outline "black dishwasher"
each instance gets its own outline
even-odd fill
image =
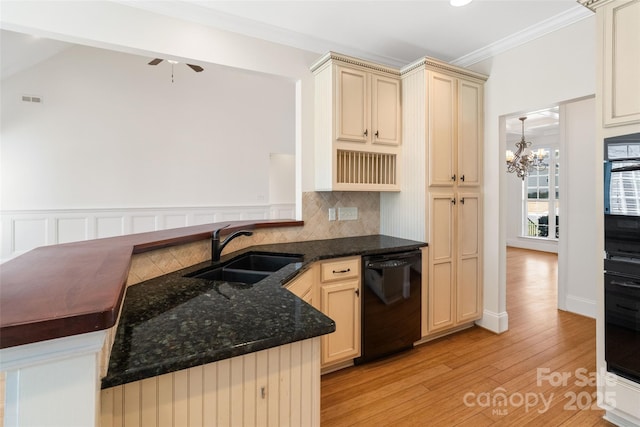
[[[355,359],[355,364],[360,364],[390,355],[413,347],[413,343],[419,340],[421,336],[421,250],[412,251],[366,256],[362,258],[362,284],[363,294],[361,312],[362,316],[361,331],[361,357]]]

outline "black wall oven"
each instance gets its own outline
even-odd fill
[[[608,371],[636,382],[640,383],[640,133],[618,137],[605,139],[604,191],[605,195],[605,272],[604,276],[605,304],[605,358]]]

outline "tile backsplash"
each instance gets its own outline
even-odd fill
[[[255,231],[253,236],[237,238],[228,244],[223,253],[232,252],[252,245],[311,240],[378,234],[380,229],[380,194],[376,192],[308,192],[303,194],[302,201],[304,226],[261,229]],[[131,285],[181,269],[210,259],[210,240],[201,241],[134,255],[129,273],[127,284]],[[356,207],[358,211],[358,220],[329,221],[328,209],[342,207]]]

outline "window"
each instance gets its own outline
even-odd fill
[[[559,192],[559,149],[550,147],[535,148],[534,151],[541,150],[546,168],[532,170],[523,182],[523,210],[524,214],[523,232],[524,236],[554,239],[559,238],[559,209],[560,205]]]

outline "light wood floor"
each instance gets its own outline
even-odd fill
[[[507,252],[507,309],[509,316],[509,331],[499,335],[477,327],[420,346],[408,352],[380,361],[328,374],[322,377],[321,420],[323,426],[361,425],[366,426],[480,426],[493,425],[516,426],[526,425],[569,426],[613,426],[601,418],[604,412],[595,405],[595,386],[581,383],[581,375],[595,372],[595,320],[556,309],[557,256],[553,254],[510,248]],[[570,377],[564,382],[537,381],[539,368],[546,368],[553,374],[569,373]],[[501,396],[507,396],[507,404],[499,405]]]

